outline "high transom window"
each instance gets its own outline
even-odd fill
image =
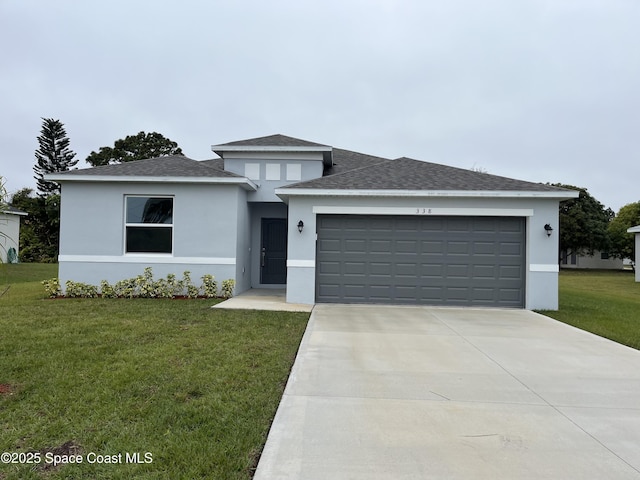
[[[125,196],[125,253],[155,253],[172,254],[173,222],[173,197]]]

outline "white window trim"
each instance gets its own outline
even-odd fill
[[[160,258],[173,257],[174,249],[174,235],[175,231],[174,224],[175,202],[175,196],[171,195],[141,194],[124,194],[123,211],[123,222],[124,226],[123,231],[123,242],[122,246],[123,250],[123,255],[127,256],[144,257],[156,257]],[[127,200],[129,197],[150,198],[171,198],[173,203],[172,210],[172,220],[171,224],[137,223],[127,223]],[[127,252],[127,227],[143,227],[162,228],[171,227],[171,253],[146,252]]]

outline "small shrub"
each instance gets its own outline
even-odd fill
[[[117,298],[114,287],[110,285],[108,281],[106,280],[102,280],[100,286],[100,291],[103,298]]]
[[[207,274],[202,277],[203,283],[200,287],[193,284],[190,271],[184,271],[182,280],[177,280],[175,274],[168,274],[166,278],[154,280],[153,276],[152,267],[146,267],[143,274],[132,278],[121,280],[112,285],[106,280],[100,281],[100,288],[87,284],[70,280],[65,283],[65,290],[64,294],[57,278],[44,281],[42,283],[48,296],[52,298],[60,296],[66,296],[72,298],[92,298],[100,296],[104,298],[173,298],[178,295],[185,295],[189,298],[197,298],[201,292],[208,298],[215,298],[218,294],[218,284],[213,275]],[[222,288],[221,293],[223,297],[228,298],[232,296],[235,285],[234,279],[229,279],[222,282]]]
[[[76,282],[69,280],[65,283],[65,296],[73,298],[93,298],[98,297],[98,292],[97,287],[87,284],[80,282]]]
[[[167,275],[167,287],[171,294],[171,298],[177,295],[181,295],[183,292],[183,282],[176,279],[176,275],[171,273]]]
[[[230,298],[233,296],[233,292],[235,285],[235,280],[233,279],[222,280],[221,296],[225,298]]]
[[[183,274],[183,278],[182,283],[183,287],[186,291],[186,296],[189,298],[197,298],[199,293],[199,288],[192,284],[190,275],[190,271],[185,271]]]
[[[53,279],[46,280],[41,282],[49,298],[55,298],[62,295],[62,291],[60,283],[58,278],[51,278]]]
[[[156,282],[154,282],[153,276],[152,267],[145,267],[143,275],[138,275],[134,280],[136,295],[143,298],[155,298],[157,295],[157,287]]]
[[[155,292],[156,298],[174,298],[174,287],[170,285],[167,279],[161,278],[155,282]]]
[[[213,298],[217,297],[218,293],[218,285],[216,280],[214,276],[210,274],[205,274],[202,278],[203,282],[202,289],[203,293],[206,298]]]
[[[134,298],[136,295],[136,289],[135,278],[131,279],[126,279],[118,281],[114,286],[114,292],[116,297],[121,298]]]

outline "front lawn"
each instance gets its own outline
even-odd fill
[[[626,271],[562,270],[559,277],[559,310],[541,312],[550,317],[640,350],[640,283],[635,283],[633,273]]]
[[[0,265],[0,293],[11,287],[0,299],[0,452],[39,453],[42,461],[32,465],[0,464],[0,480],[18,479],[99,478],[195,479],[200,478],[249,479],[279,402],[309,315],[301,313],[211,310],[212,300],[84,299],[48,300],[39,281],[56,275],[55,265]],[[43,461],[55,454],[80,455],[84,463],[53,467]],[[97,463],[108,459],[118,463]]]

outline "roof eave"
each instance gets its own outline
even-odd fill
[[[635,226],[628,229],[627,230],[628,233],[640,233],[640,225],[636,226]]]
[[[295,188],[279,188],[275,190],[275,194],[283,200],[291,196],[330,196],[353,197],[412,197],[416,198],[427,197],[472,198],[483,198],[487,197],[496,198],[542,198],[564,200],[578,197],[580,192],[574,191],[568,191],[564,192],[556,191],[523,191],[469,190],[364,190]]]
[[[254,191],[258,189],[257,185],[247,178],[243,177],[232,178],[224,177],[215,177],[161,176],[117,176],[95,175],[77,175],[49,174],[44,176],[44,180],[51,181],[60,183],[65,182],[81,182],[134,183],[180,183],[237,185],[249,191]]]
[[[14,215],[21,216],[28,216],[28,213],[26,212],[21,211],[17,210],[4,210],[0,209],[0,214]]]

